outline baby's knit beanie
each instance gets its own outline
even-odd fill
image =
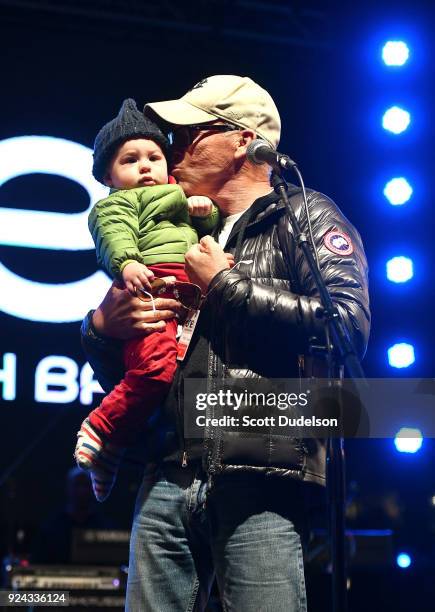
[[[151,140],[157,143],[162,149],[163,152],[167,157],[169,148],[169,142],[157,125],[152,121],[143,115],[137,108],[135,101],[132,99],[126,99],[122,104],[121,108],[117,116],[112,120],[103,126],[97,135],[94,143],[93,164],[92,172],[95,178],[100,182],[104,184],[104,178],[109,164],[118,147],[127,140],[138,138],[143,138]]]

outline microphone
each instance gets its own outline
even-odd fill
[[[270,165],[274,169],[279,171],[282,169],[291,169],[298,165],[286,155],[279,152],[272,148],[270,144],[265,141],[260,139],[256,139],[249,144],[247,150],[247,157],[250,162],[259,165],[266,163]]]

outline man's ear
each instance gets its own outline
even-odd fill
[[[111,176],[109,172],[108,172],[104,175],[103,180],[104,184],[109,187],[113,187],[113,182],[111,178]]]
[[[235,157],[238,158],[246,156],[246,152],[249,145],[256,137],[255,132],[251,130],[246,129],[240,131],[238,135],[238,139],[236,142],[236,146]]]

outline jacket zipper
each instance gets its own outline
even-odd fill
[[[177,413],[178,435],[182,452],[181,466],[184,468],[188,466],[188,454],[186,448],[184,433],[184,427],[182,426],[181,409],[180,404],[181,392],[181,383],[184,379],[182,376],[182,371],[180,368],[177,384]]]
[[[209,483],[209,489],[212,485],[212,477],[217,473],[220,460],[222,430],[218,427],[210,427],[210,441],[211,441],[208,465]],[[218,377],[221,383],[224,379],[222,363],[219,358],[210,348],[209,351],[209,367],[208,372],[210,384],[213,386],[216,383],[214,382]],[[213,407],[211,416],[214,418],[216,416],[214,407]],[[214,390],[212,386],[212,391]]]
[[[208,474],[211,464],[211,450],[212,444],[206,444],[213,441],[214,437],[214,431],[212,426],[207,426],[205,432],[205,436],[204,443],[207,445],[208,456],[207,459],[207,468]],[[211,390],[210,386],[211,386],[213,378],[213,354],[211,349],[209,345],[208,352],[207,380],[207,391],[210,392]],[[207,410],[207,416],[211,417],[214,415],[209,413],[210,407]]]

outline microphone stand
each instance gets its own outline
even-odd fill
[[[361,388],[365,384],[365,376],[345,326],[337,309],[334,305],[328,291],[309,244],[307,235],[301,229],[288,197],[287,190],[287,184],[283,178],[277,162],[274,166],[274,174],[271,182],[274,189],[284,202],[289,216],[297,245],[303,252],[316,285],[322,305],[320,316],[324,318],[326,324],[332,335],[332,347],[329,340],[329,333],[326,334],[328,345],[327,350],[328,354],[338,353],[338,366],[345,365],[350,378],[355,379],[356,386]],[[344,442],[342,437],[328,438],[327,453],[327,475],[328,495],[330,502],[329,527],[331,546],[332,570],[332,599],[334,612],[347,612],[347,581],[345,539],[345,467]],[[307,213],[308,209],[303,179],[295,163],[287,157],[282,165],[294,169],[301,185]],[[343,423],[342,415],[343,409],[342,401],[340,401],[340,422]]]

